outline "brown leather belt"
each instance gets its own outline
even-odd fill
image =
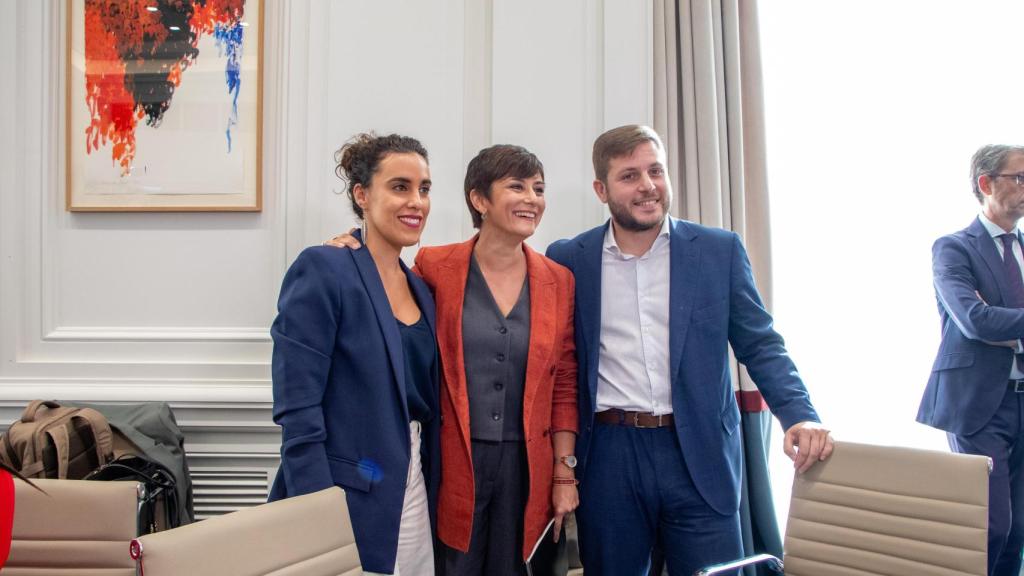
[[[672,414],[656,415],[648,413],[625,411],[614,409],[603,411],[595,413],[595,420],[600,423],[617,425],[640,428],[650,428],[669,427],[674,425],[674,418]]]

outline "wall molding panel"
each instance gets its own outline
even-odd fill
[[[76,341],[80,342],[97,341],[111,341],[120,342],[143,341],[178,342],[199,341],[258,342],[271,342],[267,327],[245,327],[241,328],[221,327],[107,327],[91,326],[93,327],[56,327],[41,337],[45,341]]]

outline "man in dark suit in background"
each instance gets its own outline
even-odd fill
[[[594,144],[595,193],[610,209],[611,221],[571,239],[552,243],[547,255],[572,270],[576,278],[575,332],[579,370],[580,426],[574,462],[581,480],[578,519],[582,560],[587,575],[638,576],[647,573],[652,547],[660,542],[671,575],[689,575],[701,567],[742,557],[739,512],[741,463],[740,417],[731,381],[728,350],[730,344],[786,431],[785,447],[800,472],[831,453],[832,441],[827,430],[821,428],[805,388],[757,292],[745,250],[735,233],[668,217],[672,196],[663,143],[650,127],[630,125],[603,133]]]
[[[973,191],[981,206],[980,215],[965,229],[937,240],[933,246],[933,276],[943,336],[918,413],[918,421],[946,431],[952,451],[989,456],[994,464],[990,477],[989,542],[989,575],[1018,576],[1024,537],[1024,441],[1024,365],[1020,340],[1024,335],[1024,267],[1018,223],[1024,215],[1024,147],[993,145],[980,148],[972,157],[971,176]]]

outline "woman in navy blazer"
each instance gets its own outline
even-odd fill
[[[361,135],[338,151],[338,173],[348,181],[347,191],[354,211],[363,221],[360,250],[316,247],[304,249],[286,274],[280,294],[278,315],[272,327],[274,419],[282,428],[281,465],[270,495],[271,500],[317,491],[336,485],[344,489],[364,572],[408,576],[433,574],[432,526],[436,524],[435,506],[438,482],[438,369],[436,357],[434,303],[426,285],[399,260],[401,248],[417,244],[429,211],[430,178],[426,149],[412,137]]]

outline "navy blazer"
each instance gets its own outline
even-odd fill
[[[363,570],[391,574],[394,569],[410,454],[410,433],[402,339],[375,264],[366,247],[356,250],[317,246],[305,249],[287,271],[279,297],[279,313],[270,331],[274,342],[272,369],[275,422],[282,426],[281,464],[271,492],[270,501],[316,491],[336,485],[344,488]],[[439,475],[439,414],[422,431],[423,472],[428,490],[432,526],[436,526],[436,500]],[[426,285],[402,263],[414,296],[431,330],[435,332],[435,305]],[[438,392],[438,374],[434,372],[431,383],[435,396]]]
[[[968,228],[938,239],[933,246],[933,280],[941,322],[942,338],[917,416],[919,422],[959,435],[969,435],[979,430],[992,418],[1005,394],[1013,360],[1013,352],[1010,348],[985,343],[1016,340],[1024,336],[1024,309],[1003,307],[1008,291],[1002,271],[1003,262],[993,239],[977,217]]]
[[[745,249],[735,233],[699,225],[670,217],[670,282],[669,343],[672,398],[675,426],[683,457],[699,493],[710,506],[721,514],[733,514],[739,507],[742,446],[739,427],[740,417],[730,374],[728,347],[731,343],[737,359],[745,365],[771,409],[785,428],[802,421],[819,421],[806,390],[757,291]],[[576,334],[579,369],[580,431],[577,441],[578,475],[583,481],[595,411],[601,318],[601,267],[604,238],[609,224],[605,223],[572,239],[558,241],[549,247],[547,256],[573,270],[576,278]]]

